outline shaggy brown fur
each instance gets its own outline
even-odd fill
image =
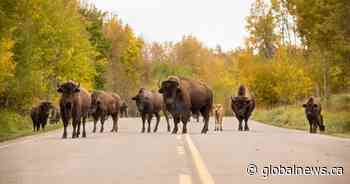
[[[107,119],[109,115],[112,116],[113,121],[113,125],[111,131],[112,132],[117,132],[118,130],[118,119],[121,103],[121,98],[115,93],[108,92],[102,91],[94,91],[91,96],[91,108],[90,112],[94,120],[94,124],[93,133],[97,132],[96,131],[96,125],[99,119],[101,123],[100,133],[101,131],[101,134],[104,130],[104,123]]]
[[[255,100],[249,96],[247,88],[243,85],[242,84],[239,88],[238,92],[236,97],[231,97],[231,107],[235,115],[239,122],[239,125],[238,130],[241,131],[243,130],[243,126],[242,125],[243,121],[245,121],[244,131],[249,131],[248,121],[252,113],[255,108]]]
[[[157,119],[156,125],[153,131],[153,133],[157,131],[160,120],[160,111],[163,111],[163,113],[166,119],[167,123],[167,130],[170,131],[170,127],[168,115],[166,111],[166,110],[162,95],[160,93],[152,91],[149,91],[143,88],[141,88],[136,96],[131,99],[135,101],[135,102],[139,112],[140,112],[142,120],[142,128],[141,133],[145,132],[145,123],[147,118],[148,127],[147,132],[151,132],[151,121],[153,117],[153,115],[155,115]]]
[[[31,113],[31,118],[33,122],[33,131],[39,131],[41,126],[42,129],[45,129],[49,115],[49,112],[52,107],[53,107],[51,103],[52,102],[45,101],[43,102],[42,102],[37,106],[32,108]]]
[[[167,110],[171,113],[174,119],[174,128],[172,133],[176,134],[178,130],[178,124],[181,120],[183,124],[182,133],[187,133],[187,123],[190,119],[191,113],[195,114],[200,112],[204,119],[204,125],[202,129],[202,133],[207,133],[208,129],[209,118],[213,103],[213,94],[211,90],[202,82],[182,77],[174,76],[169,76],[168,79],[162,82],[159,91],[163,95]]]
[[[325,125],[324,127],[323,117],[321,114],[321,106],[320,102],[313,97],[310,97],[306,103],[302,105],[305,110],[305,113],[306,117],[309,122],[310,128],[310,133],[317,133],[317,128],[318,126],[321,132],[325,131]]]
[[[58,85],[57,92],[62,94],[59,102],[61,115],[64,127],[64,131],[62,137],[63,138],[67,138],[67,127],[70,120],[72,119],[73,132],[72,133],[72,138],[78,138],[80,134],[80,126],[82,121],[83,129],[82,137],[86,137],[85,125],[91,103],[90,93],[79,85],[72,81],[69,81],[62,84],[63,85]]]

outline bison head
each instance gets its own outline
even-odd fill
[[[233,98],[235,97],[231,97],[231,104],[233,109],[234,109],[235,113],[237,113],[236,115],[241,117],[245,117],[246,113],[249,112],[250,105],[250,101],[246,98],[244,97],[238,98],[240,97]]]
[[[151,104],[150,98],[145,89],[143,88],[141,88],[136,96],[132,97],[132,101],[133,99],[136,103],[136,105],[139,111],[142,112],[148,109],[150,104]]]
[[[61,103],[60,101],[60,106],[62,113],[62,117],[69,117],[72,109],[73,108],[73,104],[74,96],[71,95],[78,93],[79,91],[80,93],[80,84],[77,85],[75,82],[71,81],[68,81],[60,85],[58,83],[57,88],[57,92],[62,94]]]
[[[57,92],[64,94],[71,94],[75,93],[80,92],[80,82],[78,85],[76,84],[72,81],[69,81],[62,84],[63,85],[58,85],[57,88]]]
[[[302,105],[303,107],[304,109],[305,107],[305,114],[308,116],[317,116],[320,112],[320,108],[319,104],[313,103],[306,103]]]
[[[52,110],[53,106],[51,102],[45,101],[43,102],[41,102],[40,107],[39,107],[41,112],[46,113],[48,114],[51,108]]]
[[[163,97],[166,104],[173,104],[175,101],[177,94],[179,94],[181,92],[180,85],[180,80],[179,78],[175,76],[170,76],[172,77],[168,77],[168,79],[162,82],[160,86],[159,93],[163,94]]]

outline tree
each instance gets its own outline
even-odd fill
[[[262,0],[256,0],[252,5],[250,12],[250,15],[246,18],[247,24],[246,28],[250,34],[247,43],[248,47],[252,48],[261,55],[267,58],[272,58],[278,43],[278,36],[275,32],[276,22],[275,18],[272,13],[272,9]]]

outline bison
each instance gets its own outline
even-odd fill
[[[82,121],[83,130],[82,137],[86,137],[85,124],[87,116],[88,118],[89,109],[91,104],[91,100],[90,93],[79,85],[72,81],[69,81],[57,86],[57,92],[62,94],[59,101],[61,116],[63,123],[64,127],[64,131],[62,137],[63,138],[67,138],[67,127],[70,120],[72,119],[73,132],[72,133],[72,138],[78,138],[80,134],[80,126]]]
[[[37,106],[32,108],[31,113],[31,118],[33,122],[33,131],[39,131],[41,126],[42,129],[45,129],[49,115],[50,109],[53,107],[51,103],[52,102],[44,101]]]
[[[157,92],[151,91],[149,91],[143,88],[141,88],[136,96],[132,98],[136,103],[137,108],[141,115],[142,121],[142,128],[141,132],[144,133],[145,131],[145,122],[147,117],[148,129],[147,127],[147,132],[151,132],[151,121],[153,117],[153,115],[155,115],[157,119],[156,125],[154,128],[153,132],[157,131],[160,120],[160,116],[159,112],[162,110],[167,122],[167,130],[170,131],[170,127],[169,120],[165,107],[162,95]]]
[[[237,96],[233,97],[231,97],[231,107],[235,115],[239,122],[238,130],[241,131],[243,130],[242,123],[244,120],[245,122],[244,131],[249,131],[248,120],[250,117],[252,113],[255,108],[255,102],[254,98],[251,98],[248,93],[246,87],[243,85],[241,85],[238,90],[238,92]]]
[[[213,109],[215,121],[215,126],[214,131],[223,131],[223,124],[224,110],[223,106],[220,104],[216,104]]]
[[[182,133],[187,133],[187,122],[189,121],[191,114],[196,114],[200,112],[204,119],[204,125],[201,132],[207,134],[209,121],[210,113],[213,103],[213,94],[211,90],[202,82],[182,77],[174,76],[169,76],[166,80],[161,83],[159,91],[163,95],[167,110],[171,113],[174,119],[174,127],[172,133],[176,134],[178,130],[178,124],[181,120],[183,124]]]
[[[58,123],[61,117],[60,112],[58,108],[54,106],[51,110],[49,121],[50,121],[50,124],[54,124]]]
[[[128,106],[126,102],[124,100],[121,104],[120,109],[120,117],[128,117]]]
[[[321,105],[318,100],[317,101],[314,97],[310,97],[306,103],[302,105],[305,110],[305,114],[310,126],[310,133],[317,133],[317,128],[318,126],[321,132],[325,131],[325,125],[324,127],[323,117],[321,114]]]
[[[121,100],[120,96],[114,93],[102,91],[94,91],[91,96],[91,108],[90,112],[94,120],[94,124],[93,133],[97,132],[96,131],[96,125],[98,120],[100,120],[101,124],[100,132],[102,133],[104,130],[104,123],[106,119],[107,119],[109,115],[112,116],[113,122],[113,126],[111,130],[111,132],[117,132],[118,130],[118,118],[121,104]]]

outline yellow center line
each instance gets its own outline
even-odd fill
[[[190,176],[186,174],[180,174],[179,177],[179,184],[192,184],[192,181]]]
[[[193,143],[192,140],[188,134],[186,134],[186,140],[190,151],[195,165],[198,172],[198,174],[202,184],[215,184],[215,183],[212,177],[204,163],[204,162],[198,150]]]

